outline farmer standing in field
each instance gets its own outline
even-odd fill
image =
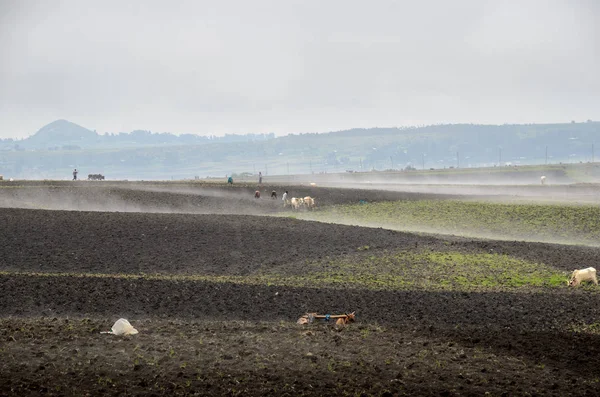
[[[73,174],[73,179],[74,181],[77,180],[77,176],[78,172],[77,169],[74,169]]]
[[[262,184],[262,174],[259,170],[259,184]]]

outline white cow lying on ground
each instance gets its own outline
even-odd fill
[[[544,185],[546,181],[546,176],[541,176],[540,181],[541,179],[541,184]]]
[[[595,284],[598,285],[596,274],[596,269],[592,267],[587,268],[579,270],[574,270],[568,285],[573,286],[577,286],[583,281],[591,281]]]

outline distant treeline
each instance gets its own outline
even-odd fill
[[[399,170],[537,164],[567,162],[586,162],[598,159],[597,152],[600,145],[600,122],[552,124],[502,125],[476,125],[472,124],[438,125],[421,127],[356,129],[318,134],[313,133],[293,134],[277,138],[270,134],[228,135],[224,137],[203,137],[189,134],[179,135],[138,131],[128,134],[101,135],[72,123],[61,121],[50,124],[28,139],[19,141],[3,140],[0,144],[0,174],[9,175],[19,178],[51,178],[68,176],[70,168],[78,167],[83,173],[101,173],[111,179],[164,179],[227,174],[248,172],[254,174],[262,171],[263,175],[378,170],[394,169]]]

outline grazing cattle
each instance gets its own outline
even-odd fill
[[[260,197],[260,191],[258,190],[256,191],[255,192],[254,197],[255,199],[259,199]]]
[[[541,184],[544,185],[546,181],[546,176],[541,176],[540,181],[541,179]]]
[[[310,186],[315,187],[316,187],[316,183],[312,182],[311,181]]]
[[[598,285],[596,274],[596,268],[590,267],[585,269],[575,270],[573,272],[570,280],[568,283],[569,286],[577,286],[583,281],[591,281],[595,284]]]
[[[310,209],[314,208],[315,204],[315,203],[314,199],[309,196],[307,196],[303,198],[304,204],[308,209]]]
[[[272,191],[271,194],[271,198],[273,199],[277,199],[277,195],[276,191]]]

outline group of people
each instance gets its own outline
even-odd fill
[[[285,207],[287,203],[288,204],[289,204],[288,199],[288,192],[287,190],[283,193],[282,198],[282,200]],[[277,199],[277,193],[274,189],[271,193],[271,199]],[[260,198],[261,195],[260,190],[256,190],[255,193],[254,198]]]

